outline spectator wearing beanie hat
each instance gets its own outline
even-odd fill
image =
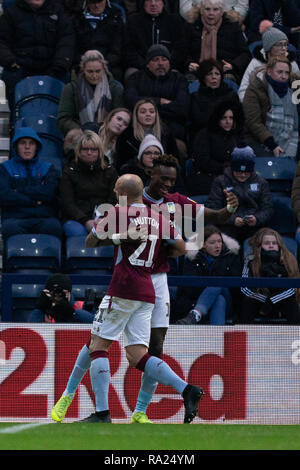
[[[293,72],[300,76],[300,71],[297,63],[295,59],[296,54],[294,51],[288,50],[289,44],[288,38],[286,34],[278,28],[274,27],[272,21],[265,20],[260,23],[259,30],[262,36],[262,48],[260,43],[254,48],[252,53],[253,57],[244,74],[239,88],[238,93],[240,100],[243,101],[245,93],[250,81],[250,77],[253,71],[258,67],[265,66],[268,60],[275,56],[282,55],[286,56],[290,60]]]
[[[47,280],[44,288],[41,293],[34,310],[29,313],[27,321],[30,322],[61,323],[92,323],[95,312],[95,308],[93,312],[84,309],[84,301],[75,301],[72,292],[72,283],[68,275],[60,273],[54,273]]]
[[[138,155],[134,158],[130,160],[120,168],[120,175],[129,173],[138,175],[142,180],[145,186],[150,177],[153,166],[153,160],[157,158],[164,153],[163,147],[160,141],[152,134],[148,134],[143,140],[140,145]]]
[[[125,76],[125,83],[130,75],[135,71],[144,69],[148,49],[153,45],[159,45],[166,44],[170,54],[170,60],[172,69],[183,70],[186,51],[186,43],[185,39],[183,21],[179,13],[170,14],[165,7],[164,0],[156,0],[156,3],[149,0],[144,0],[141,5],[139,12],[131,15],[127,18],[125,29],[125,43],[124,47],[125,55],[125,65],[126,69]]]
[[[251,147],[241,143],[240,145],[233,150],[230,165],[231,166],[225,169],[223,175],[217,176],[213,182],[206,206],[217,210],[224,206],[225,202],[224,190],[231,191],[238,197],[239,205],[236,211],[230,218],[226,224],[220,226],[222,232],[236,239],[241,243],[247,238],[253,235],[259,227],[267,225],[273,213],[273,206],[271,194],[268,182],[262,177],[255,172],[255,154]]]
[[[187,155],[185,141],[186,143],[186,125],[189,115],[190,99],[187,79],[180,73],[171,69],[171,56],[168,49],[165,46],[157,44],[150,47],[147,52],[146,57],[146,64],[144,68],[132,74],[127,81],[125,87],[125,101],[127,106],[132,110],[138,101],[144,98],[151,97],[155,103],[162,121],[167,125],[172,132],[175,138],[180,158],[184,160]]]

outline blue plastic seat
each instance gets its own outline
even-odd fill
[[[277,231],[282,235],[294,237],[297,225],[297,221],[296,216],[292,208],[291,204],[291,200],[289,196],[285,196],[274,194],[272,194],[272,198],[274,209],[273,215],[268,223],[268,226]]]
[[[114,252],[114,246],[104,246],[92,248],[86,248],[85,243],[85,236],[67,237],[66,244],[65,271],[71,273],[87,273],[91,270],[96,270],[100,274],[112,274],[114,262],[113,254]]]
[[[22,234],[9,237],[6,242],[5,253],[5,272],[40,273],[49,273],[59,271],[61,266],[61,240],[52,235],[42,234]]]
[[[262,176],[268,181],[270,188],[271,192],[274,193],[290,194],[294,177],[296,171],[297,163],[295,159],[291,157],[260,157],[258,156],[255,161],[255,171]]]
[[[64,160],[63,143],[56,142],[51,139],[44,137],[40,137],[42,142],[42,147],[39,153],[39,157],[40,161],[46,161],[53,164],[58,171],[61,176]]]
[[[14,121],[23,117],[36,115],[37,116],[43,114],[52,115],[57,117],[59,100],[65,84],[61,81],[49,76],[30,76],[18,82],[15,88],[14,100],[15,104],[14,109]]]
[[[292,238],[284,236],[282,236],[282,238],[286,246],[293,255],[297,258],[297,245],[296,241]],[[250,246],[249,245],[249,239],[246,239],[243,244],[243,256],[245,260],[246,256],[250,254],[252,250]]]
[[[200,84],[199,80],[195,80],[191,82],[190,82],[188,86],[189,93],[191,94],[198,91],[200,86]],[[232,80],[224,78],[224,83],[225,83],[237,93],[239,88],[239,86]]]
[[[29,127],[35,130],[40,137],[44,137],[60,144],[63,144],[64,139],[63,135],[59,129],[57,123],[57,118],[54,116],[41,114],[37,116],[35,115],[30,115],[21,118],[16,121],[14,126],[16,130],[21,127]]]

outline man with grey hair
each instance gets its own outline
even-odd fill
[[[223,65],[223,70],[225,74],[225,78],[229,78],[239,83],[247,66],[251,59],[250,53],[239,23],[230,21],[226,16],[225,9],[224,0],[202,0],[199,7],[196,17],[193,22],[186,24],[186,31],[188,47],[188,56],[187,65],[189,72],[196,73],[199,66],[199,62],[208,58],[213,58],[219,60]]]

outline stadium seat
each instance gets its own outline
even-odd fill
[[[291,157],[283,157],[279,158],[273,157],[257,157],[255,163],[255,171],[267,180],[269,184],[271,192],[285,195],[290,194],[294,177],[296,171],[297,163],[295,159]]]
[[[58,107],[59,100],[63,89],[65,85],[62,81],[56,79],[49,76],[30,76],[18,82],[15,88],[15,93],[14,97],[15,101],[14,111],[14,121],[23,117],[36,115],[37,116],[44,114],[52,115],[57,117]]]
[[[198,90],[200,86],[200,82],[197,80],[193,80],[195,81],[190,82],[188,86],[189,93],[191,94],[198,91]],[[231,88],[237,93],[239,88],[239,86],[232,80],[224,78],[226,79],[222,80]]]
[[[268,223],[268,226],[279,232],[282,235],[293,237],[295,233],[297,225],[297,220],[294,212],[291,205],[291,200],[289,196],[285,196],[274,194],[272,194],[272,198],[274,209],[273,215]]]
[[[44,137],[40,137],[42,142],[42,148],[39,153],[39,159],[42,161],[46,161],[53,164],[60,174],[61,175],[64,163],[64,159],[63,144],[56,142],[51,139]]]
[[[36,303],[39,296],[44,287],[44,284],[12,284],[12,318],[14,322],[26,322],[29,312],[33,310],[36,306]]]
[[[5,253],[5,272],[15,272],[32,274],[37,273],[41,274],[55,272],[59,271],[61,266],[61,241],[55,236],[43,234],[22,234],[9,237],[6,242]]]
[[[297,258],[297,245],[296,241],[292,238],[284,236],[282,236],[284,242],[286,246],[293,255]],[[251,248],[249,245],[248,240],[250,239],[246,239],[243,244],[243,255],[244,259],[250,254],[252,249]]]
[[[54,116],[41,114],[37,116],[35,115],[31,115],[18,119],[15,123],[15,131],[20,127],[29,127],[35,130],[40,137],[44,137],[52,140],[60,144],[63,144],[64,138],[63,134],[60,131],[57,124],[57,118]]]
[[[99,274],[112,274],[114,261],[113,255],[114,251],[114,246],[106,246],[91,248],[86,248],[85,243],[85,236],[78,236],[76,237],[69,237],[66,241],[66,253],[64,267],[65,272],[72,273],[90,273],[91,270],[95,270]]]

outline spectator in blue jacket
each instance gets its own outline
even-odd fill
[[[42,143],[36,132],[31,128],[24,127],[17,130],[12,140],[13,157],[0,165],[0,206],[2,210],[2,236],[4,241],[12,235],[26,233],[40,233],[53,235],[60,238],[62,234],[62,230],[61,225],[57,217],[55,204],[56,198],[56,192],[59,180],[59,174],[53,165],[45,161],[39,161],[39,152],[42,146]]]

